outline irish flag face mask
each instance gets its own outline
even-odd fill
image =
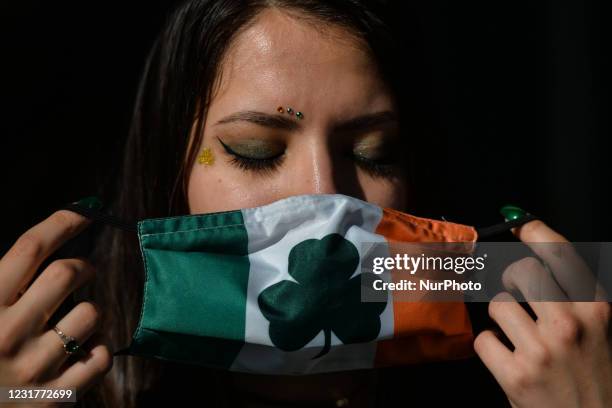
[[[363,252],[361,243],[420,242],[475,242],[480,234],[471,226],[417,217],[391,209],[385,209],[349,196],[332,194],[292,196],[264,206],[233,211],[140,220],[135,228],[108,215],[72,204],[66,208],[117,227],[134,230],[138,235],[145,273],[144,294],[139,324],[128,347],[115,353],[141,356],[247,372],[271,374],[305,374],[464,358],[472,355],[473,332],[464,302],[401,302],[390,292],[379,302],[363,302],[361,297]]]

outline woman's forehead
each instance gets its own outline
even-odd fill
[[[225,112],[229,109],[248,109],[257,108],[246,104],[275,107],[279,104],[294,104],[295,109],[312,112],[325,103],[339,105],[353,104],[357,101],[375,101],[379,94],[385,93],[383,84],[377,73],[376,65],[363,45],[344,29],[327,25],[323,31],[315,25],[297,19],[277,10],[263,11],[248,28],[236,37],[228,51],[220,68],[220,80],[212,101],[209,114],[214,114],[215,105]]]

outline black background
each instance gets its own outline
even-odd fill
[[[424,215],[480,226],[501,222],[498,210],[505,203],[514,203],[541,217],[572,241],[612,241],[609,188],[612,174],[609,161],[610,113],[609,43],[604,41],[611,33],[601,3],[564,0],[468,3],[449,0],[413,3],[424,29],[423,38],[430,57],[433,89],[439,123],[449,140],[439,154],[440,175],[434,181],[441,191]],[[98,192],[101,185],[112,180],[127,131],[138,80],[146,54],[170,4],[147,1],[112,2],[69,1],[61,2],[23,0],[0,2],[0,96],[2,104],[0,125],[2,194],[0,248],[7,249],[17,236],[61,205]]]

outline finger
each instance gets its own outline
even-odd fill
[[[95,272],[93,267],[90,263],[78,258],[56,260],[48,266],[12,308],[11,316],[19,322],[23,332],[28,333],[40,330],[69,294],[93,278]]]
[[[516,364],[513,353],[499,340],[493,331],[489,330],[485,330],[476,337],[474,343],[474,349],[476,353],[498,382],[504,389],[508,389],[509,385],[508,379],[511,378],[512,374],[516,369]]]
[[[102,335],[98,335],[89,342],[91,345],[91,350],[87,352],[86,356],[80,359],[69,366],[55,379],[49,383],[49,387],[54,388],[72,388],[76,389],[78,400],[93,385],[97,382],[102,380],[112,367],[113,361],[112,354]]]
[[[59,335],[53,329],[49,329],[34,341],[28,344],[25,351],[22,355],[24,360],[23,363],[32,366],[37,366],[32,368],[37,374],[37,378],[45,379],[52,378],[70,355],[66,353],[63,342]],[[56,327],[66,335],[74,337],[79,345],[83,345],[99,328],[101,323],[101,312],[98,306],[91,302],[81,302],[59,321]]]
[[[588,266],[572,245],[564,237],[553,230],[540,220],[534,220],[523,225],[514,230],[515,235],[524,242],[548,265],[556,280],[571,301],[577,301],[594,300],[596,293],[596,281]]]
[[[40,265],[47,257],[58,249],[62,244],[80,233],[91,221],[85,217],[68,210],[59,210],[40,223],[32,227],[22,235],[18,239],[4,256],[0,260],[0,305],[10,305],[18,296],[19,291],[26,287]]]
[[[553,278],[551,274],[539,260],[534,257],[525,257],[513,263],[507,267],[502,276],[502,281],[505,288],[509,290],[518,290],[529,303],[536,315],[541,318],[545,316],[546,312],[549,308],[550,302],[568,302],[567,297]],[[569,305],[560,305],[563,306],[569,307]]]
[[[518,289],[525,297],[538,319],[536,323],[541,338],[557,338],[569,330],[574,330],[575,313],[574,304],[569,302],[550,274],[538,260],[532,257],[526,257],[512,264],[504,273],[503,278],[504,286],[510,289]],[[542,350],[534,343],[531,352],[536,356]]]
[[[506,292],[501,292],[492,299],[489,305],[489,314],[493,320],[497,323],[508,338],[516,348],[528,352],[537,346],[536,340],[539,335],[536,323],[532,319],[527,313],[516,301],[513,296]]]

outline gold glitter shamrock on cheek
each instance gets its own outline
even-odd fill
[[[211,149],[207,147],[208,148],[204,148],[200,154],[197,159],[199,164],[210,165],[214,164],[214,157],[213,153]]]

